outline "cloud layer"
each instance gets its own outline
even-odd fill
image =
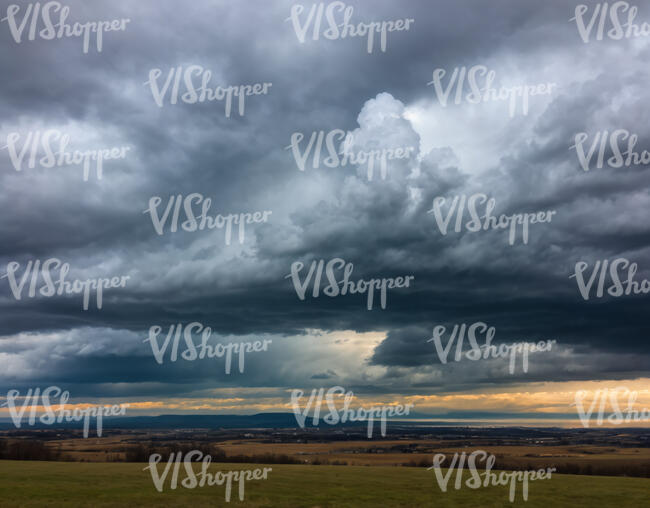
[[[14,42],[7,21],[0,23],[0,60],[8,78],[0,81],[0,139],[19,132],[19,149],[29,132],[53,129],[69,134],[71,151],[130,146],[125,159],[104,161],[103,179],[83,181],[81,166],[14,169],[9,150],[0,150],[0,273],[7,274],[9,262],[20,263],[19,276],[29,261],[56,258],[70,264],[69,280],[129,275],[126,287],[105,290],[102,308],[82,309],[82,295],[15,298],[7,278],[0,279],[0,391],[55,383],[85,397],[195,397],[211,389],[275,389],[343,385],[359,393],[423,395],[536,382],[632,379],[648,376],[647,294],[582,299],[573,275],[576,263],[625,257],[638,265],[637,280],[650,277],[649,175],[647,165],[582,169],[574,145],[576,133],[589,134],[588,150],[597,132],[624,129],[638,136],[637,150],[650,149],[647,37],[583,42],[573,20],[575,3],[559,0],[538,4],[497,1],[482,5],[468,0],[431,6],[429,1],[351,3],[357,21],[415,19],[410,31],[390,32],[386,52],[366,52],[365,38],[299,41],[288,19],[292,3],[198,1],[182,7],[174,1],[132,3],[125,0],[95,5],[70,0],[70,22],[128,18],[127,30],[105,33],[102,52],[83,53],[79,38]],[[151,326],[196,322],[212,327],[215,342],[272,339],[270,351],[249,355],[245,374],[227,375],[214,360],[157,364],[145,339]],[[434,326],[479,322],[496,327],[495,344],[556,339],[557,350],[531,355],[529,372],[508,373],[507,359],[442,364],[429,340]],[[226,118],[221,102],[156,106],[148,81],[150,69],[161,68],[163,81],[172,68],[193,65],[211,70],[211,87],[270,82],[269,94],[246,97],[245,115]],[[495,87],[555,82],[555,92],[530,98],[529,114],[509,116],[505,101],[441,105],[430,83],[434,69],[468,68],[481,64],[496,72]],[[311,263],[336,257],[354,264],[352,280],[413,275],[411,287],[389,290],[385,309],[366,310],[367,295],[321,296],[299,299],[289,276],[293,262]],[[431,211],[435,198],[478,194],[496,199],[495,215],[555,210],[552,222],[531,225],[527,244],[509,244],[507,230],[454,232],[442,235]],[[235,234],[227,246],[225,229],[156,233],[148,209],[151,197],[161,197],[160,215],[171,196],[194,193],[211,199],[210,216],[272,211],[268,222],[247,225],[243,244]],[[314,168],[311,158],[301,172],[289,147],[293,133],[303,133],[302,154],[313,132],[352,131],[354,152],[413,146],[412,157],[388,161],[386,180],[376,168],[370,181],[367,163]],[[650,18],[650,9],[640,4],[637,23]]]

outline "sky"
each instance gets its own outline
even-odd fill
[[[325,38],[307,26],[303,43],[294,27],[304,28],[312,2],[297,15],[296,1],[67,1],[68,24],[128,19],[119,30],[104,32],[100,52],[93,32],[85,53],[82,37],[29,38],[28,2],[18,2],[19,13],[9,16],[12,2],[0,1],[0,113],[0,281],[0,394],[56,385],[70,392],[72,404],[131,403],[129,414],[291,412],[291,391],[344,386],[360,405],[413,403],[420,414],[495,412],[572,414],[575,391],[623,388],[638,391],[640,407],[650,407],[648,294],[626,294],[597,296],[598,271],[588,300],[580,292],[579,280],[588,281],[595,263],[623,258],[637,267],[635,282],[650,278],[649,164],[611,165],[614,146],[604,143],[604,167],[597,167],[597,133],[621,130],[636,136],[639,158],[650,145],[649,37],[596,37],[597,24],[586,43],[575,18],[578,1],[350,1],[352,24],[412,19],[408,29],[387,32],[384,52],[378,35],[369,53],[367,37]],[[530,353],[525,373],[520,353],[511,374],[508,357],[454,361],[455,343],[444,364],[432,339],[436,326],[445,326],[440,345],[445,346],[455,324],[494,326],[493,345],[556,340],[550,351]],[[189,360],[171,357],[169,349],[157,363],[149,338],[151,327],[161,327],[155,342],[161,346],[171,327],[193,323],[211,328],[208,345],[269,341],[265,351],[246,352],[243,373],[236,353],[227,374],[225,357]],[[477,195],[495,199],[494,216],[553,211],[551,220],[530,225],[526,244],[519,224],[513,243],[505,229],[455,231],[455,216],[447,214],[454,197]],[[377,290],[370,311],[367,293],[327,296],[325,274],[317,298],[312,279],[302,300],[293,280],[303,284],[313,262],[336,260],[354,265],[349,280],[409,277],[409,287],[388,288],[384,305]],[[384,180],[378,163],[370,180],[367,162],[328,167],[325,139],[318,168],[311,157],[299,168],[313,132],[350,131],[354,153],[408,147],[409,157],[389,159]],[[447,86],[454,74],[478,65],[494,72],[494,88],[549,84],[550,92],[530,96],[526,115],[520,101],[511,115],[507,100],[474,103]],[[29,296],[28,263],[53,259],[69,265],[66,281],[121,277],[103,291],[101,309],[92,290],[85,311],[82,293],[40,294]],[[35,132],[68,137],[68,152],[118,148],[104,163],[100,180],[92,160],[86,181],[82,164],[28,167]],[[229,116],[223,100],[172,103],[173,87],[184,93],[185,76],[169,74],[174,68],[193,69],[199,86],[200,65],[211,88],[271,83],[260,93],[234,98]],[[208,214],[224,227],[184,231],[182,198],[193,195],[198,217],[202,198],[211,200]],[[178,209],[178,231],[155,229],[167,206],[170,221]],[[223,216],[250,214],[244,229],[234,223],[229,236]],[[439,217],[452,217],[445,235],[436,220],[436,198],[445,198]],[[441,88],[450,92],[446,104],[435,88],[435,69],[445,69]],[[639,1],[635,24],[650,20],[650,6]],[[578,148],[595,153],[588,171],[581,166]],[[581,19],[586,26],[598,2],[584,0],[590,10]],[[589,136],[583,145],[572,148],[579,133]],[[589,266],[579,278],[575,273],[580,262]],[[26,149],[20,171],[13,162]],[[47,154],[37,143],[37,160]],[[50,5],[53,20],[60,6]],[[52,280],[61,273],[53,263]]]

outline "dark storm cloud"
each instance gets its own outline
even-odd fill
[[[43,362],[43,368],[27,377],[6,374],[7,383],[65,382],[90,391],[104,383],[125,383],[124,393],[183,394],[218,384],[261,386],[335,382],[337,376],[369,391],[384,389],[325,362],[287,379],[288,365],[309,355],[309,348],[293,348],[294,355],[269,354],[254,375],[227,378],[206,363],[156,366],[146,348],[120,346],[142,340],[150,326],[199,321],[223,335],[268,334],[306,338],[310,329],[388,333],[364,366],[385,367],[384,378],[405,391],[426,386],[478,385],[488,379],[496,383],[648,375],[640,361],[622,361],[631,353],[647,358],[649,327],[642,316],[649,300],[644,295],[582,301],[571,273],[576,262],[623,256],[639,264],[638,278],[650,275],[647,168],[602,169],[583,172],[570,146],[576,133],[625,128],[639,135],[638,149],[650,148],[647,41],[582,41],[572,21],[575,2],[555,1],[540,4],[516,2],[353,2],[356,21],[415,18],[411,30],[389,34],[387,52],[366,53],[364,39],[298,41],[287,18],[293,2],[139,2],[71,3],[71,21],[130,18],[126,31],[106,33],[103,52],[83,55],[78,39],[13,43],[6,21],[0,24],[0,58],[6,77],[0,81],[0,135],[52,127],[72,133],[71,149],[130,145],[132,149],[124,161],[106,161],[104,179],[82,182],[80,167],[14,170],[6,150],[0,151],[0,202],[6,212],[0,219],[0,272],[5,273],[7,262],[57,257],[71,264],[71,277],[131,276],[126,288],[106,291],[103,309],[81,310],[81,296],[14,300],[6,279],[0,279],[1,344],[16,362]],[[560,356],[528,376],[510,377],[488,366],[454,365],[453,382],[440,376],[440,366],[428,340],[434,325],[480,322],[497,327],[497,343],[532,338],[556,338],[563,346],[585,348],[583,371],[572,368],[574,359]],[[428,83],[435,67],[451,69],[478,63],[537,82],[561,83],[547,103],[532,103],[530,115],[507,119],[507,112],[465,104],[448,106],[444,116]],[[389,179],[367,181],[363,167],[298,171],[288,146],[292,132],[355,128],[360,147],[371,149],[374,143],[417,147],[418,159],[391,165]],[[509,246],[504,231],[441,235],[429,210],[434,197],[483,192],[497,199],[496,214],[555,209],[553,223],[532,227],[529,244]],[[211,86],[273,82],[268,95],[249,97],[244,117],[225,118],[221,102],[157,107],[146,82],[150,69],[199,64],[213,72]],[[387,310],[365,311],[365,295],[299,300],[288,278],[291,264],[335,257],[354,263],[354,279],[415,275],[412,287],[389,292]],[[146,210],[150,197],[194,193],[213,199],[211,214],[272,210],[270,223],[248,226],[245,245],[226,245],[221,230],[156,234]],[[413,111],[425,118],[457,116],[449,130],[464,132],[463,143],[480,145],[496,135],[495,160],[480,171],[463,163],[464,148],[432,141],[408,119]],[[68,337],[72,347],[59,357],[33,343],[20,352],[7,349],[22,332]],[[73,352],[99,341],[106,346],[79,362]],[[417,379],[418,366],[431,380]],[[650,12],[640,4],[639,21]]]

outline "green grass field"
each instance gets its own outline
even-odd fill
[[[333,507],[460,507],[483,508],[518,506],[533,508],[590,507],[638,508],[650,506],[650,479],[637,478],[601,477],[554,475],[552,479],[529,482],[528,502],[522,502],[519,483],[515,503],[508,502],[508,486],[453,490],[454,474],[446,494],[440,491],[433,472],[423,468],[275,465],[267,480],[246,482],[245,500],[240,503],[235,482],[230,503],[225,502],[223,486],[206,486],[201,488],[168,490],[169,477],[161,494],[155,489],[149,471],[142,471],[146,464],[0,461],[0,506],[7,508],[20,507],[189,507],[193,508],[223,506],[298,508]],[[212,465],[210,472],[258,468],[247,464]],[[182,467],[179,481],[185,476]],[[157,468],[162,472],[162,462]]]

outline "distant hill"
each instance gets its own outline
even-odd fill
[[[122,417],[104,417],[102,421],[105,429],[117,428],[132,429],[191,429],[195,428],[216,429],[258,428],[262,429],[283,428],[300,428],[293,413],[260,413],[252,415],[169,415]],[[44,425],[37,420],[33,426],[28,425],[27,418],[23,418],[20,429],[63,428],[72,429],[83,428],[83,421],[48,425]],[[0,429],[7,430],[16,428],[11,419],[4,419],[0,424]],[[347,422],[344,427],[367,426],[367,422]],[[321,418],[317,427],[325,426],[330,427],[334,426],[325,424]],[[314,427],[310,418],[306,423],[306,427]],[[91,418],[91,429],[95,427],[95,419]]]
[[[234,429],[277,429],[300,428],[293,413],[259,413],[251,415],[215,415],[177,414],[153,416],[137,416],[103,417],[103,427],[107,429]],[[576,418],[571,414],[506,413],[474,412],[451,412],[435,415],[416,413],[394,419],[388,419],[390,426],[410,426],[414,425],[430,427],[493,427],[491,420],[509,420],[508,427],[520,427],[519,420],[528,419],[540,421],[534,425],[528,424],[524,427],[553,427],[557,424],[554,420]],[[28,425],[28,413],[25,413],[20,429],[42,429],[47,428],[78,429],[83,427],[83,421],[78,422],[44,425],[37,420],[34,426]],[[305,428],[365,427],[369,424],[365,421],[357,422],[346,422],[345,424],[329,425],[323,421],[323,411],[316,427],[309,416],[305,421]],[[0,418],[0,430],[10,430],[16,428],[11,418]],[[95,418],[91,418],[91,428],[96,428]],[[379,422],[375,417],[374,428],[378,430]]]

